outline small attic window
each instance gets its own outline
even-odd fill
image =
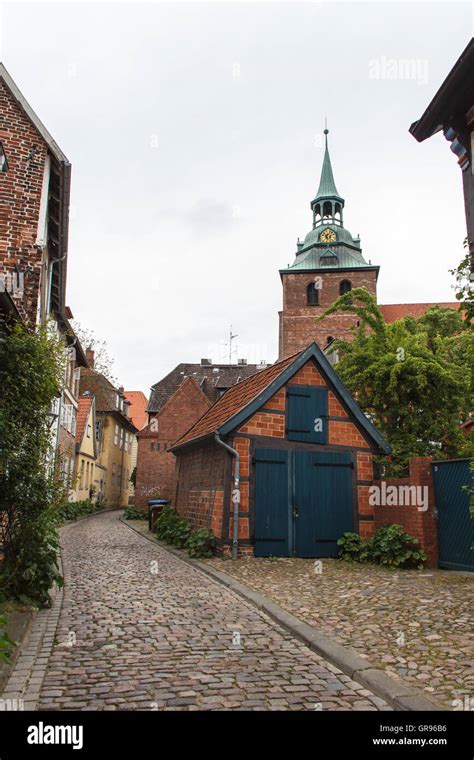
[[[8,163],[7,159],[3,145],[3,144],[0,140],[0,173],[6,173],[8,170]]]
[[[320,259],[320,265],[323,267],[336,267],[338,264],[338,257],[334,252],[328,249],[323,253],[321,254]]]

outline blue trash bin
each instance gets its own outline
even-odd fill
[[[169,499],[153,499],[147,501],[149,508],[149,531],[152,532],[156,520],[158,516],[165,506],[169,503]]]

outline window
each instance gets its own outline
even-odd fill
[[[120,428],[120,444],[119,446],[122,450],[124,441],[123,442],[124,436],[124,432],[123,428]]]
[[[84,488],[84,464],[85,466],[84,460],[81,461],[80,474],[80,484],[79,486],[81,490]]]
[[[340,289],[340,295],[343,295],[349,292],[352,288],[351,282],[348,280],[343,280],[342,282],[341,280],[339,291]]]
[[[99,442],[101,438],[101,421],[96,421],[95,426],[95,437],[97,442]]]
[[[115,404],[116,408],[119,409],[119,395],[120,394],[116,393]]]
[[[118,439],[119,429],[118,425],[115,425],[114,434],[114,445],[117,446],[118,444]]]
[[[8,163],[6,155],[4,149],[3,144],[0,140],[0,173],[4,173],[8,171]]]
[[[86,433],[86,435],[89,439],[91,436],[91,425],[89,424],[87,424]]]
[[[126,453],[128,451],[128,447],[129,435],[127,431],[125,434],[125,444],[124,449]]]
[[[307,287],[307,305],[318,305],[318,298],[319,294],[315,282],[310,282]]]
[[[286,421],[288,440],[322,444],[327,444],[327,421],[328,395],[327,388],[301,385],[287,386],[287,421]]]
[[[112,465],[112,476],[111,481],[112,479],[112,484],[115,484],[116,476],[116,467],[115,463],[113,464]]]

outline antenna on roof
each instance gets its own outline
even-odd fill
[[[239,336],[237,334],[233,334],[232,329],[232,325],[230,326],[229,337],[229,343],[224,345],[229,345],[229,364],[232,364],[232,354],[237,350],[232,348],[232,343],[234,339]]]

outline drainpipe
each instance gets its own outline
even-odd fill
[[[240,456],[236,449],[221,440],[217,431],[215,433],[215,440],[217,444],[223,447],[235,458],[234,477],[234,487],[232,492],[233,510],[233,528],[232,551],[232,559],[236,561],[238,553],[238,524],[239,516],[240,494],[239,484],[240,476]]]

